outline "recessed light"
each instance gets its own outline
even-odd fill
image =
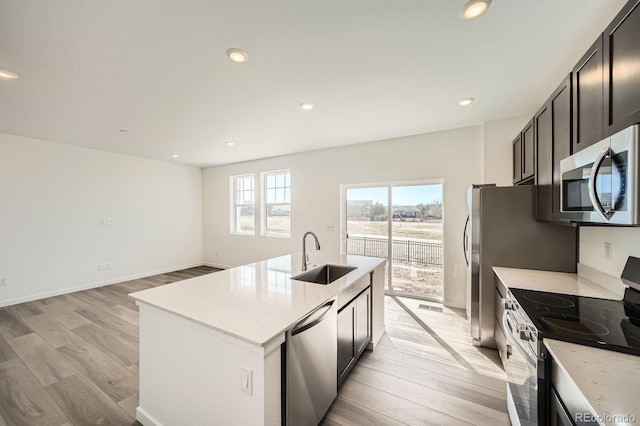
[[[247,53],[240,49],[235,48],[231,48],[226,51],[226,54],[231,61],[238,63],[243,63],[247,61],[248,57]]]
[[[7,80],[14,80],[18,78],[18,75],[12,72],[4,70],[0,70],[0,79]]]
[[[301,108],[306,111],[312,110],[314,108],[314,104],[310,102],[304,102],[300,104]]]
[[[459,103],[460,106],[467,106],[471,104],[474,100],[474,98],[467,98],[460,100]]]
[[[170,156],[172,157],[170,158],[179,158],[180,156],[180,155],[176,153],[172,153]]]
[[[476,18],[485,13],[491,4],[491,0],[468,0],[463,6],[460,13],[461,18],[466,19],[472,19]]]
[[[235,142],[231,140],[228,141],[227,142],[226,140],[225,145],[230,147],[235,145]]]

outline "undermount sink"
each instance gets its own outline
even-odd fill
[[[333,282],[357,268],[349,266],[335,265],[328,264],[303,273],[291,278],[291,279],[325,285]]]

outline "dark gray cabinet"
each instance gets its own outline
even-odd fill
[[[571,74],[563,80],[550,97],[534,116],[535,143],[537,152],[536,159],[536,192],[537,196],[536,209],[536,217],[541,220],[550,220],[555,221],[562,220],[560,213],[560,188],[561,182],[560,161],[571,154],[571,133],[572,129],[571,102]]]
[[[522,132],[522,180],[525,181],[534,177],[535,167],[534,168],[535,160],[535,146],[534,137],[533,120],[531,120],[525,127]]]
[[[513,164],[513,184],[532,184],[535,172],[535,145],[533,123],[531,119],[525,126],[521,133],[517,135],[513,142],[512,158]]]
[[[633,124],[640,122],[640,73],[637,69],[637,65],[640,61],[640,0],[633,0],[628,2],[605,30],[603,36],[604,120],[604,137],[609,136]]]
[[[358,359],[371,340],[371,291],[369,286],[338,312],[338,387],[340,387],[348,375]]]
[[[356,356],[359,356],[365,349],[368,344],[371,340],[371,336],[370,332],[371,326],[370,322],[371,314],[371,296],[370,289],[367,289],[355,300],[356,306],[355,340]]]
[[[513,183],[515,184],[519,183],[522,179],[522,141],[521,134],[518,134],[513,142],[512,155],[513,169]]]
[[[572,152],[573,154],[603,139],[603,39],[602,34],[586,52],[572,71],[573,81],[573,129]]]

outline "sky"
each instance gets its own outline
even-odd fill
[[[392,205],[409,205],[426,204],[433,201],[442,200],[442,184],[433,184],[431,185],[397,186],[392,188]],[[347,200],[371,200],[375,202],[379,202],[385,205],[387,204],[387,187],[379,187],[375,188],[351,188],[347,190]]]

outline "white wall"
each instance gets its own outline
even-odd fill
[[[465,263],[461,247],[463,226],[466,215],[466,189],[470,184],[482,182],[482,125],[466,128],[349,146],[204,169],[203,177],[204,229],[205,262],[213,265],[234,266],[278,255],[301,250],[301,237],[306,230],[316,231],[324,252],[339,252],[340,246],[340,185],[360,183],[444,178],[444,196],[445,224],[444,228],[445,302],[452,306],[465,306]],[[229,177],[234,175],[290,168],[292,177],[292,238],[232,235],[229,231]],[[335,232],[328,232],[327,226],[334,226]]]
[[[0,306],[6,305],[123,280],[202,264],[202,171],[198,168],[184,166],[8,135],[0,133],[0,277],[7,277],[8,285],[0,287]],[[98,272],[98,263],[112,262],[114,269]],[[111,217],[112,226],[100,226],[101,217]]]
[[[580,227],[580,262],[600,271],[616,277],[620,276],[627,260],[628,256],[640,257],[640,228],[620,227]],[[609,241],[612,245],[612,259],[607,261],[604,257],[604,243]]]
[[[485,183],[494,183],[500,186],[511,186],[513,181],[512,172],[512,142],[525,125],[531,118],[530,116],[522,116],[484,123],[483,127],[484,131],[483,140],[484,138],[484,167],[483,174]]]

